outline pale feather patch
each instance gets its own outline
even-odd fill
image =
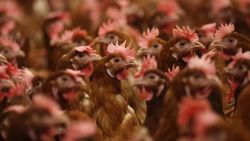
[[[149,47],[148,46],[149,41],[151,41],[151,40],[156,38],[159,34],[159,32],[158,28],[153,27],[150,31],[149,27],[146,31],[144,31],[142,35],[139,39],[139,43],[140,47],[145,48]]]
[[[190,61],[188,63],[188,68],[193,69],[199,69],[203,71],[206,75],[216,75],[216,69],[214,63],[215,62],[212,62],[210,58],[207,58],[207,57],[203,55],[200,59],[198,56],[196,56],[190,59]]]
[[[109,32],[116,30],[116,29],[118,26],[119,25],[115,22],[110,20],[108,21],[103,23],[99,29],[98,34],[99,36],[103,36],[107,34]]]
[[[146,71],[154,69],[157,69],[157,63],[154,56],[150,57],[148,54],[148,56],[143,58],[143,60],[140,72],[139,72],[135,74],[136,78],[143,76]]]
[[[124,41],[120,46],[117,41],[116,44],[114,44],[112,43],[108,45],[107,50],[110,54],[113,53],[119,53],[123,55],[123,57],[124,57],[128,60],[134,59],[135,57],[135,50],[131,48],[130,44],[129,46],[126,46],[126,41]]]
[[[214,37],[214,35],[216,31],[216,23],[211,23],[203,25],[200,29],[205,32],[207,36],[212,37]]]
[[[228,65],[229,68],[233,68],[234,66],[237,62],[237,61],[242,60],[249,60],[250,62],[250,51],[247,51],[243,53],[242,50],[243,49],[239,49],[236,55],[232,57],[233,61]]]
[[[221,24],[221,25],[217,31],[216,31],[215,35],[215,39],[217,40],[221,40],[222,39],[227,35],[232,33],[233,31],[234,33],[235,27],[234,25],[230,23],[231,24],[223,24],[225,25]]]
[[[181,27],[176,26],[175,30],[174,28],[173,31],[173,36],[176,37],[183,37],[187,39],[192,42],[198,41],[198,36],[196,32],[189,27],[188,26],[180,28]]]

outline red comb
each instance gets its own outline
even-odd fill
[[[248,60],[250,61],[250,51],[247,51],[243,53],[241,48],[240,50],[239,48],[239,50],[236,55],[232,57],[233,61],[228,65],[229,68],[233,68],[235,64],[236,64],[238,60],[243,60],[241,59]]]
[[[243,59],[250,60],[250,51],[247,51],[243,53],[241,48],[240,50],[239,48],[239,50],[235,56],[234,55],[233,60],[238,60]]]
[[[56,102],[49,98],[42,95],[36,95],[33,97],[33,101],[36,106],[43,108],[47,110],[52,114],[57,116],[58,115],[59,115],[63,112],[60,109],[59,105]]]
[[[175,67],[174,65],[171,70],[170,67],[166,73],[165,73],[167,77],[168,77],[171,82],[175,76],[180,72],[180,70],[179,66]]]
[[[17,66],[13,65],[10,63],[9,63],[5,66],[7,66],[7,70],[9,74],[13,75],[17,75],[15,74],[19,73],[19,70]]]
[[[130,45],[128,46],[126,46],[126,41],[124,41],[120,46],[117,41],[116,44],[111,43],[111,44],[108,45],[107,50],[109,53],[118,53],[122,54],[125,58],[129,60],[130,59],[134,59],[135,57],[135,53],[134,49],[132,49]]]
[[[14,41],[10,39],[6,38],[0,37],[0,44],[5,47],[8,47],[14,50],[14,51],[19,50],[20,50],[20,46]]]
[[[148,48],[148,42],[153,39],[154,39],[159,35],[159,31],[158,28],[153,27],[150,31],[149,27],[146,31],[143,32],[142,37],[139,38],[139,43],[140,47],[146,48],[147,46]]]
[[[214,14],[217,14],[220,10],[229,6],[230,6],[231,3],[230,0],[212,0],[211,3],[212,7],[211,5],[212,9],[212,13]]]
[[[202,112],[211,111],[211,108],[208,102],[204,100],[197,100],[190,98],[187,98],[183,99],[180,106],[179,115],[178,123],[180,126],[184,126],[188,124],[192,118],[193,118],[198,114]]]
[[[205,32],[207,36],[212,37],[213,37],[216,31],[216,23],[209,23],[211,24],[206,24],[201,27],[200,29]]]
[[[219,40],[224,39],[222,38],[229,34],[233,32],[234,32],[235,28],[233,24],[229,23],[231,24],[224,24],[226,25],[221,24],[221,25],[217,31],[216,31],[215,35],[215,39]]]
[[[26,68],[20,69],[15,68],[13,69],[18,69],[13,72],[12,70],[12,72],[13,76],[17,79],[21,80],[22,85],[21,83],[20,86],[21,84],[24,88],[29,87],[32,85],[32,81],[34,77],[34,76],[30,70]]]
[[[59,40],[59,42],[72,42],[72,40],[76,37],[83,37],[87,36],[87,31],[79,28],[76,28],[72,30],[68,30],[64,32],[61,36]]]
[[[242,10],[243,12],[247,12],[249,4],[250,4],[250,0],[238,0],[239,6],[241,11]]]
[[[176,1],[174,0],[160,0],[157,7],[158,11],[162,12],[169,16],[176,16],[177,14],[182,12],[181,8],[180,7]]]
[[[85,52],[85,51],[89,54],[97,53],[96,52],[92,47],[88,46],[78,46],[80,47],[75,47],[75,50],[79,52]]]
[[[190,29],[191,28],[187,26],[182,28],[182,30],[180,27],[176,26],[176,29],[173,29],[173,36],[176,37],[183,37],[187,39],[188,39],[188,40],[193,42],[198,41],[198,36],[195,32],[194,30]]]
[[[0,13],[4,13],[4,14],[13,18],[18,18],[20,17],[22,13],[20,9],[16,3],[13,1],[10,0],[6,1],[0,1]]]
[[[108,33],[108,32],[115,31],[113,30],[117,29],[118,26],[116,22],[110,20],[106,22],[102,24],[103,25],[99,28],[98,35],[101,36],[102,36]]]
[[[214,63],[211,59],[206,56],[208,55],[204,55],[200,58],[197,56],[191,58],[188,63],[188,67],[192,69],[199,69],[203,71],[206,75],[216,75],[216,69]]]
[[[26,109],[27,108],[21,105],[14,105],[12,106],[7,107],[4,111],[5,113],[12,112],[19,113],[19,114],[23,113]]]
[[[102,8],[101,6],[103,5],[103,1],[101,4],[98,0],[84,0],[86,1],[82,2],[79,8],[81,8],[78,10],[82,13],[86,13],[88,12],[90,20],[92,21],[94,25],[100,24],[99,23],[102,17],[100,16],[102,13]]]
[[[7,37],[11,31],[13,31],[16,26],[16,22],[13,20],[7,20],[1,27],[0,31],[3,36]]]
[[[7,70],[7,66],[3,65],[4,66],[0,66],[0,78],[3,79],[9,79],[10,76],[8,75]]]
[[[66,23],[70,23],[70,18],[71,18],[69,13],[67,12],[52,12],[51,14],[50,12],[47,18],[48,19],[52,19],[57,18],[61,20]]]
[[[76,82],[80,83],[82,86],[86,86],[87,85],[82,78],[83,75],[84,77],[84,73],[79,70],[66,69],[66,71],[65,72],[70,75],[74,78]]]
[[[144,75],[145,72],[149,70],[156,69],[157,69],[157,63],[154,56],[150,57],[148,54],[148,56],[143,58],[143,60],[140,72],[139,72],[134,76],[137,78],[138,78]]]
[[[67,128],[65,136],[63,140],[64,141],[74,141],[81,140],[81,139],[90,137],[94,135],[95,135],[96,131],[96,127],[95,124],[89,121],[80,121],[82,122],[77,122],[70,125],[68,129]]]

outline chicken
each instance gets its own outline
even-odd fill
[[[115,44],[109,44],[106,51],[109,51],[109,55],[108,55],[101,60],[96,62],[94,65],[94,71],[90,79],[91,81],[91,85],[92,97],[94,104],[94,112],[95,110],[94,116],[101,135],[103,140],[114,140],[118,138],[122,141],[126,139],[133,130],[138,124],[138,121],[136,117],[132,108],[127,104],[126,94],[122,91],[121,86],[121,80],[127,79],[128,73],[128,69],[136,65],[132,62],[134,58],[135,53],[130,47],[126,47],[125,42],[119,46],[118,42]]]
[[[0,68],[1,68],[0,75],[1,73],[0,81],[2,81],[0,91],[1,89],[1,95],[0,100],[1,102],[0,111],[2,111],[9,105],[11,105],[17,103],[23,103],[25,106],[25,102],[28,103],[27,101],[23,102],[27,97],[25,96],[28,89],[30,89],[31,82],[33,78],[33,76],[32,74],[29,70],[25,69],[19,69],[7,63],[1,65]]]
[[[88,35],[87,31],[84,30],[80,28],[75,28],[71,30],[68,30],[64,31],[60,37],[57,42],[62,43],[72,43],[76,46],[85,46],[91,44],[92,40],[92,36],[91,38],[90,35]]]
[[[209,23],[211,24],[206,24],[195,30],[195,31],[197,34],[199,38],[199,42],[201,43],[208,48],[212,41],[213,41],[215,32],[216,32],[216,24],[214,23]]]
[[[160,32],[161,30],[162,32],[160,35],[160,37],[166,40],[170,39],[171,35],[169,34],[175,27],[180,19],[183,12],[179,5],[178,4],[175,0],[161,0],[163,1],[158,1],[155,13],[154,12],[152,16],[150,16],[148,23],[151,27],[155,27],[159,28]]]
[[[222,121],[219,116],[215,113],[213,111],[208,101],[204,100],[197,100],[190,98],[184,98],[181,102],[179,107],[178,118],[178,124],[180,128],[179,130],[180,138],[182,138],[178,140],[195,140],[195,138],[200,138],[200,136],[202,136],[206,133],[206,129],[216,123]],[[205,119],[207,116],[208,120],[206,122]]]
[[[2,9],[2,11],[0,10],[1,15],[0,26],[0,34],[2,37],[9,38],[17,42],[22,46],[23,46],[25,41],[25,37],[19,27],[18,22],[16,18],[21,15],[18,14],[20,11],[13,6],[14,7],[10,6],[8,8],[7,4],[8,6],[8,2],[2,2],[0,5],[2,7],[6,7],[6,9]],[[12,14],[11,15],[10,11],[13,10]],[[9,4],[9,5],[13,5],[11,4]],[[12,9],[13,8],[15,9]]]
[[[200,100],[206,99],[210,102],[213,109],[214,110],[221,115],[223,115],[222,96],[222,84],[216,76],[216,72],[214,64],[212,63],[210,59],[203,55],[201,58],[195,57],[191,58],[188,64],[187,68],[183,69],[173,80],[168,92],[165,97],[163,107],[167,107],[162,113],[161,120],[160,120],[158,129],[154,136],[155,140],[161,141],[162,139],[169,140],[176,140],[178,136],[177,115],[179,109],[178,105],[183,98],[187,97],[191,97],[195,99]],[[184,89],[179,89],[182,87]]]
[[[16,66],[18,65],[17,63],[17,59],[21,57],[25,57],[25,54],[21,49],[18,43],[7,38],[0,37],[0,51],[2,55],[6,57],[6,58],[11,64]]]
[[[236,102],[236,107],[235,112],[233,118],[234,120],[238,120],[244,125],[248,132],[250,131],[250,124],[248,120],[249,118],[249,114],[246,113],[249,113],[249,109],[248,102],[250,97],[249,96],[250,87],[249,82],[250,78],[248,75],[248,83],[240,93]]]
[[[22,105],[13,105],[11,106],[7,106],[9,107],[5,108],[3,112],[1,112],[0,117],[1,124],[0,125],[0,130],[1,134],[0,139],[2,140],[6,140],[7,138],[7,132],[9,129],[9,125],[11,124],[10,122],[20,114],[27,109],[26,108],[26,107]]]
[[[70,70],[66,70],[64,71],[59,71],[54,74],[51,74],[44,83],[42,87],[43,92],[48,96],[52,97],[54,100],[58,102],[62,109],[68,110],[72,110],[81,111],[87,113],[88,113],[90,106],[89,98],[88,93],[86,86],[86,84],[81,77],[81,72]]]
[[[143,15],[142,11],[138,11],[142,13],[135,13],[139,10],[137,5],[133,5],[131,0],[121,0],[119,1],[109,1],[111,2],[107,4],[104,11],[104,15],[105,19],[109,19],[113,21],[117,22],[117,24],[121,26],[123,30],[131,36],[136,38],[139,35],[138,30],[140,29],[134,28],[134,27],[131,23],[134,19],[136,16],[136,14],[140,14]]]
[[[4,66],[1,66],[1,75],[0,79],[1,83],[0,90],[1,88],[1,93],[0,102],[1,100],[0,107],[0,111],[2,112],[6,107],[8,103],[8,98],[9,98],[17,93],[16,90],[16,88],[14,83],[10,78],[9,80],[9,75],[5,72],[6,71],[2,69],[6,69],[2,67]]]
[[[80,47],[76,47],[66,54],[58,61],[57,68],[59,70],[72,69],[76,70],[80,70],[84,76],[89,77],[93,73],[94,69],[93,62],[96,61],[101,60],[101,56],[98,55],[94,49],[91,48],[93,47],[87,46],[78,46]]]
[[[147,129],[142,127],[142,128],[137,129],[137,130],[132,136],[129,140],[130,141],[153,141],[152,137],[150,136]]]
[[[134,40],[126,31],[120,24],[114,21],[110,21],[110,20],[106,22],[102,24],[103,25],[99,28],[98,33],[99,36],[93,41],[94,46],[95,44],[95,49],[97,50],[98,54],[102,55],[100,56],[105,56],[108,54],[107,49],[108,44],[112,43],[114,44],[117,42],[121,44],[122,43],[125,41],[126,41],[126,43],[134,45]]]
[[[151,29],[147,29],[147,31],[143,32],[142,36],[143,37],[139,38],[139,44],[140,48],[137,53],[137,56],[142,58],[147,56],[148,55],[155,56],[156,58],[160,58],[160,54],[163,49],[166,45],[166,41],[165,41],[158,37],[159,33],[159,30],[157,28],[153,28],[150,30]]]
[[[212,0],[210,3],[211,7],[210,5],[211,9],[212,7],[210,15],[212,19],[214,19],[217,23],[221,24],[222,23],[233,23],[235,19],[234,10],[232,6],[232,4],[230,0],[221,0],[215,1],[217,0]]]
[[[74,141],[83,140],[98,141],[98,140],[95,135],[96,135],[96,127],[94,123],[89,121],[79,121],[81,122],[77,122],[73,123],[69,126],[65,132],[65,137],[63,137],[62,141]]]
[[[51,63],[51,66],[53,63],[53,67],[50,69],[56,70],[56,66],[57,66],[59,62],[58,62],[65,54],[69,52],[76,47],[81,46],[86,46],[90,44],[91,42],[91,37],[88,36],[86,31],[79,28],[74,28],[76,29],[68,30],[64,31],[58,38],[58,39],[54,41],[53,51],[54,51],[53,55],[54,55],[53,59]]]
[[[182,100],[180,107],[178,122],[178,124],[180,127],[179,133],[181,134],[178,140],[179,141],[192,141],[190,140],[199,141],[231,141],[235,140],[244,141],[249,140],[249,138],[246,132],[245,132],[240,124],[236,125],[232,124],[228,124],[224,119],[215,113],[211,108],[208,101],[204,100],[196,100],[189,98],[187,98]]]
[[[246,19],[244,14],[242,14],[243,7],[237,7],[237,3],[241,2],[240,1],[226,0],[212,0],[210,6],[211,7],[210,16],[209,16],[211,20],[219,24],[222,24],[231,23],[235,25],[237,32],[247,34],[245,35],[249,35],[249,28],[247,24]]]
[[[231,92],[228,94],[227,99],[228,104],[230,104],[231,109],[229,108],[227,112],[230,112],[227,114],[233,114],[235,110],[235,106],[237,106],[239,96],[240,97],[241,97],[240,95],[243,90],[249,85],[249,77],[248,79],[249,74],[249,70],[250,64],[249,65],[250,56],[250,52],[248,51],[243,53],[241,49],[240,49],[237,54],[233,57],[233,61],[225,68],[225,71],[228,75],[228,80],[231,87]],[[240,107],[239,110],[241,110]]]
[[[188,27],[183,27],[182,29],[177,26],[176,29],[173,30],[173,38],[167,41],[166,45],[163,49],[160,54],[160,58],[157,59],[157,64],[159,65],[159,69],[164,72],[165,72],[170,68],[172,68],[175,64],[175,66],[179,66],[181,69],[185,67],[190,58],[196,54],[201,55],[203,52],[205,48],[206,47],[199,42],[198,41],[199,39],[197,34],[192,30]]]
[[[134,84],[138,89],[138,94],[140,98],[146,101],[147,101],[147,106],[146,119],[144,124],[149,130],[149,134],[153,135],[155,131],[156,131],[160,116],[162,114],[163,100],[167,91],[170,81],[168,77],[162,72],[157,69],[157,64],[153,56],[151,59],[148,55],[148,57],[143,59],[143,62],[141,70],[137,75]]]
[[[250,50],[250,40],[245,35],[235,32],[234,33],[235,28],[233,24],[228,24],[224,25],[221,25],[215,34],[215,38],[213,42],[211,43],[209,48],[212,49],[214,48],[217,49],[217,54],[214,58],[216,65],[218,75],[223,82],[226,83],[228,78],[226,74],[224,73],[224,69],[228,64],[232,58],[237,53],[239,49],[242,49],[243,52],[248,51]]]
[[[50,13],[45,21],[44,20],[43,29],[44,43],[48,53],[48,59],[49,67],[53,69],[55,62],[56,62],[54,57],[57,52],[56,51],[53,47],[55,43],[59,38],[60,36],[64,31],[66,29],[70,26],[70,17],[68,13],[64,12],[52,12],[54,13]]]
[[[250,22],[249,19],[249,11],[247,10],[249,6],[250,2],[247,0],[241,0],[237,1],[238,6],[237,4],[237,6],[238,10],[242,13],[240,15],[244,16],[244,19],[246,23],[248,28],[247,28],[248,30]]]
[[[67,6],[67,2],[64,0],[47,0],[50,11],[63,11],[67,9],[68,7]]]
[[[61,114],[62,112],[57,104],[52,101],[52,100],[40,95],[35,97],[34,97],[32,106],[31,106],[20,111],[20,114],[11,120],[9,127],[7,131],[7,136],[6,134],[7,139],[11,141],[20,140],[32,141],[37,140],[37,141],[42,140],[53,140],[55,133],[56,125],[60,123],[62,120]]]
[[[219,52],[221,58],[222,58],[227,61],[228,60],[237,53],[238,49],[240,49],[241,48],[243,52],[248,51],[250,50],[250,41],[247,37],[242,34],[235,32],[234,33],[235,27],[233,24],[227,24],[223,25],[223,23],[216,32],[215,35],[215,40],[210,44],[210,48],[217,48]]]

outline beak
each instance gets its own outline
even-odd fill
[[[109,44],[111,42],[103,36],[101,36],[96,38],[95,37],[94,43],[98,43]]]
[[[0,56],[0,63],[5,63],[5,64],[9,62],[7,60],[1,53]]]
[[[25,57],[25,53],[21,50],[17,51],[17,55],[16,53],[17,57]]]
[[[131,60],[129,61],[128,62],[125,66],[127,69],[130,68],[138,67],[138,65],[134,62],[136,61]]]
[[[9,92],[11,89],[12,88],[15,86],[13,82],[9,80],[5,80],[2,87],[1,88],[1,92],[5,93],[3,92]]]
[[[137,87],[138,86],[146,86],[148,84],[143,80],[145,79],[141,78],[139,79],[134,81],[133,86]]]
[[[238,71],[236,69],[232,68],[225,68],[224,70],[227,74],[232,75],[237,75],[238,73]]]
[[[93,54],[88,58],[87,62],[92,62],[101,60],[103,58],[99,55],[97,54]]]
[[[219,49],[224,47],[221,43],[221,42],[217,40],[215,41],[214,41],[209,45],[209,49],[214,49],[212,48]]]
[[[202,43],[198,42],[194,42],[193,45],[193,49],[205,49],[206,48]]]
[[[146,51],[148,50],[144,48],[141,48],[139,51],[138,49],[137,56],[141,57],[140,56],[148,55],[149,54],[150,56],[150,52]]]

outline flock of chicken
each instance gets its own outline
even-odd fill
[[[5,141],[250,141],[250,38],[250,0],[147,0],[24,0],[0,0],[0,140]]]

